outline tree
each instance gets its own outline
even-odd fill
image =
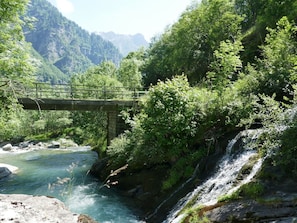
[[[204,79],[209,65],[213,60],[213,52],[220,47],[220,42],[227,40],[234,41],[240,33],[242,17],[237,14],[235,10],[234,2],[230,0],[204,0],[198,5],[193,6],[183,13],[178,22],[171,27],[149,48],[146,63],[144,67],[145,79],[146,85],[157,83],[158,79],[163,80],[182,73],[186,74],[191,82],[199,82]]]
[[[297,7],[297,0],[259,0],[255,1],[251,0],[235,0],[236,11],[240,15],[244,17],[242,24],[243,30],[245,33],[244,37],[242,41],[245,49],[245,51],[242,56],[245,65],[249,62],[254,62],[254,59],[261,56],[258,46],[264,44],[264,40],[267,33],[267,27],[272,28],[276,28],[277,23],[283,16],[287,16],[289,21],[296,21]]]
[[[1,31],[0,34],[0,60],[1,76],[7,80],[16,80],[21,79],[31,74],[33,68],[30,59],[29,55],[27,52],[28,49],[24,39],[22,28],[23,21],[19,18],[24,12],[25,8],[27,4],[27,0],[15,0],[11,1],[7,0],[3,0],[0,4],[0,17],[1,21],[0,26]]]
[[[0,140],[7,139],[17,136],[20,125],[19,115],[21,115],[21,107],[17,104],[15,94],[18,89],[14,84],[16,82],[22,82],[22,83],[28,79],[33,70],[32,62],[28,53],[27,52],[27,47],[22,30],[22,25],[23,23],[20,17],[23,13],[27,4],[27,0],[2,0],[0,4],[0,73],[1,77],[0,90]]]
[[[230,40],[226,40],[221,42],[219,50],[215,50],[214,54],[215,60],[210,64],[211,71],[207,73],[207,76],[213,89],[219,91],[221,95],[225,88],[229,86],[231,82],[237,80],[237,76],[242,68],[242,62],[239,55],[242,50],[243,52],[243,46],[239,40],[232,42]]]
[[[131,90],[136,89],[142,87],[142,75],[140,69],[143,64],[143,59],[144,49],[142,49],[137,52],[130,53],[121,61],[120,66],[118,72],[118,77],[117,79],[126,87]]]
[[[265,94],[270,95],[276,94],[276,100],[283,100],[283,96],[289,96],[292,92],[292,84],[296,83],[297,79],[297,71],[296,67],[297,61],[297,43],[295,39],[297,28],[288,21],[287,17],[283,17],[277,24],[277,27],[274,29],[268,29],[268,33],[265,39],[266,44],[261,47],[263,51],[263,59],[259,59],[259,66],[258,71],[259,75],[258,79],[260,82],[260,92]]]
[[[74,75],[71,80],[71,84],[73,88],[73,93],[76,94],[75,90],[80,88],[84,90],[84,95],[79,95],[79,97],[84,97],[89,98],[91,97],[103,99],[110,99],[121,98],[125,96],[126,90],[121,82],[117,80],[117,69],[115,65],[111,62],[104,62],[97,66],[89,68],[85,73]],[[106,112],[100,111],[101,110],[94,112],[74,112],[71,114],[71,118],[76,129],[74,132],[79,132],[79,139],[78,139],[80,143],[86,143],[90,144],[98,149],[98,152],[102,153],[106,148],[107,131],[106,133],[107,117]]]
[[[73,87],[73,93],[76,94],[76,89],[84,89],[88,88],[88,91],[84,91],[84,95],[80,95],[80,97],[92,97],[96,98],[100,97],[103,99],[121,97],[123,97],[125,90],[122,83],[117,80],[117,69],[115,65],[111,62],[105,62],[100,65],[93,67],[89,68],[85,73],[74,75],[72,78],[71,83]]]
[[[194,99],[190,95],[191,88],[185,76],[178,76],[170,80],[165,81],[167,82],[160,82],[150,90],[147,96],[147,99],[144,103],[143,112],[145,115],[142,125],[147,139],[146,143],[151,147],[150,151],[147,151],[148,155],[151,151],[154,155],[154,161],[164,162],[168,161],[174,157],[178,157],[189,148],[189,139],[194,136],[197,123],[194,113],[198,113],[195,109]]]

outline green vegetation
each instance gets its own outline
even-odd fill
[[[228,132],[236,131],[241,127],[248,127],[258,123],[271,130],[263,135],[258,146],[262,148],[263,154],[268,154],[279,150],[281,144],[277,141],[283,133],[277,130],[277,124],[281,125],[283,121],[282,113],[291,106],[296,82],[296,50],[295,25],[285,17],[278,17],[279,21],[275,25],[265,31],[266,36],[265,42],[257,46],[261,54],[255,53],[251,61],[245,60],[245,39],[250,35],[254,35],[251,25],[248,29],[243,16],[238,13],[235,6],[245,7],[237,2],[220,0],[204,1],[198,5],[194,5],[183,14],[178,22],[166,30],[164,34],[151,45],[147,52],[148,55],[141,71],[147,75],[144,77],[145,85],[154,84],[143,101],[140,113],[126,121],[132,125],[131,130],[124,133],[110,145],[107,151],[107,155],[112,158],[109,167],[113,169],[128,163],[130,171],[165,164],[170,166],[167,176],[163,182],[163,190],[169,189],[190,176],[196,163],[203,157],[212,152],[218,139]],[[259,18],[254,18],[253,23],[257,23]],[[209,14],[214,15],[215,19],[209,18]],[[185,73],[180,76],[174,76],[178,73]]]
[[[251,182],[241,186],[239,189],[231,194],[224,195],[219,198],[218,201],[219,202],[225,202],[235,200],[242,198],[249,198],[256,199],[260,197],[264,192],[264,187],[261,183],[257,182]]]
[[[263,156],[270,156],[272,164],[285,170],[288,175],[297,177],[296,133],[297,119],[295,114],[297,81],[297,48],[296,29],[297,1],[237,0],[203,0],[198,4],[191,5],[181,16],[178,22],[167,28],[161,36],[155,38],[148,49],[128,54],[120,63],[99,53],[100,43],[96,42],[97,35],[87,36],[82,30],[78,30],[78,37],[71,42],[64,35],[69,54],[53,58],[50,54],[43,53],[48,60],[65,72],[73,74],[70,83],[83,85],[90,88],[114,87],[130,90],[136,87],[150,86],[148,93],[142,100],[137,115],[130,111],[123,111],[122,116],[131,127],[106,147],[106,116],[104,112],[42,113],[25,114],[18,105],[13,94],[7,94],[8,89],[18,89],[11,81],[22,82],[33,77],[32,70],[36,64],[32,63],[22,33],[20,16],[27,1],[1,1],[0,63],[1,73],[4,82],[0,86],[0,139],[5,140],[20,136],[36,134],[45,134],[50,131],[71,136],[79,143],[87,143],[98,148],[99,155],[110,157],[107,172],[129,165],[124,171],[136,171],[164,166],[168,167],[168,171],[162,182],[162,191],[169,191],[191,176],[198,162],[215,151],[217,142],[227,134],[251,127],[260,126],[266,130],[258,141],[258,146]],[[253,198],[263,192],[262,184],[251,183],[242,187],[237,193]],[[83,45],[80,51],[93,52],[91,59],[76,54],[82,38],[89,45]],[[65,28],[58,12],[55,24],[61,31]],[[48,78],[43,74],[41,80],[59,82],[55,77]],[[68,64],[72,59],[78,59],[84,65]],[[40,27],[48,27],[45,19],[36,24]],[[118,97],[112,91],[103,97],[111,98]],[[44,9],[37,13],[46,16]],[[31,31],[29,38],[37,38]],[[33,0],[34,4],[42,4],[41,1]],[[52,39],[46,39],[48,45]],[[90,91],[85,96],[95,93]],[[231,198],[226,196],[223,200]]]

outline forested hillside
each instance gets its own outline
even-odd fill
[[[210,65],[215,59],[214,52],[219,49],[222,41],[228,40],[231,44],[240,39],[243,48],[239,51],[242,64],[253,63],[256,57],[262,57],[260,46],[265,43],[265,37],[267,33],[266,27],[275,28],[278,21],[283,16],[287,16],[289,21],[296,21],[297,8],[295,0],[278,1],[268,0],[260,0],[256,1],[250,0],[222,0],[218,1],[212,0],[202,0],[200,4],[195,3],[182,14],[178,22],[174,24],[165,31],[160,38],[156,38],[148,52],[149,56],[143,72],[146,74],[145,79],[146,86],[151,83],[155,84],[159,80],[164,80],[176,74],[184,73],[193,84],[205,81],[206,73],[212,69]]]
[[[47,0],[31,0],[28,6],[26,17],[36,19],[33,23],[33,29],[26,28],[25,33],[26,40],[31,43],[33,47],[45,60],[48,65],[53,65],[65,74],[70,76],[74,73],[82,72],[91,66],[97,65],[104,61],[111,61],[118,65],[122,57],[117,48],[110,42],[105,40],[100,36],[93,33],[91,34],[77,25],[77,24],[67,19],[53,6]],[[45,73],[41,72],[38,76],[42,76],[41,80],[55,82],[59,81],[59,74],[55,77],[47,77]]]

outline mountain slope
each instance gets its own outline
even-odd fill
[[[28,7],[27,16],[36,18],[36,22],[34,24],[35,29],[26,29],[25,32],[26,40],[32,43],[33,48],[44,58],[51,64],[57,67],[64,73],[70,76],[74,73],[84,72],[88,67],[99,64],[104,61],[109,60],[117,64],[121,61],[122,56],[116,47],[110,42],[105,40],[100,36],[95,34],[91,34],[63,16],[55,7],[45,0],[31,0]]]
[[[106,40],[110,41],[111,42],[118,48],[121,53],[125,56],[130,52],[136,51],[137,50],[142,47],[146,47],[149,45],[142,34],[128,35],[121,34],[117,34],[113,32],[100,32],[99,34]]]

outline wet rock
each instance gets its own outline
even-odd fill
[[[60,148],[60,143],[59,142],[53,141],[49,146],[48,144],[48,148],[51,149]]]
[[[1,223],[9,223],[13,222],[24,223],[40,222],[45,223],[95,223],[97,222],[84,215],[75,214],[69,211],[62,202],[57,199],[44,196],[37,196],[17,194],[10,195],[0,194],[0,211],[1,215],[0,220]]]
[[[78,144],[74,142],[70,139],[61,138],[57,141],[59,142],[61,147],[69,148],[72,147],[78,147]]]
[[[8,176],[12,173],[8,168],[4,167],[0,167],[0,179],[1,179]]]
[[[0,173],[2,168],[3,174],[2,172],[3,176],[6,171],[6,175],[8,172],[9,174],[5,176],[7,176],[11,174],[13,174],[17,173],[18,169],[18,167],[14,166],[8,164],[0,163]],[[4,175],[3,177],[5,177]]]
[[[13,147],[10,143],[8,144],[7,144],[2,147],[3,151],[10,151],[14,148]]]
[[[205,214],[211,222],[242,222],[240,221],[249,222],[297,222],[297,204],[294,200],[290,201],[265,202],[261,203],[253,200],[248,200],[246,201],[239,201],[231,202],[221,206],[218,206],[212,209],[205,212]]]
[[[100,159],[95,162],[92,166],[90,170],[90,174],[92,174],[92,175],[100,178],[101,179],[105,177],[102,177],[102,171],[104,171],[106,167],[108,162],[108,158],[104,158],[106,159]]]
[[[98,223],[92,219],[88,216],[81,214],[78,218],[78,223]]]
[[[30,143],[29,141],[27,141],[19,143],[19,147],[22,148],[24,148],[29,147]]]

